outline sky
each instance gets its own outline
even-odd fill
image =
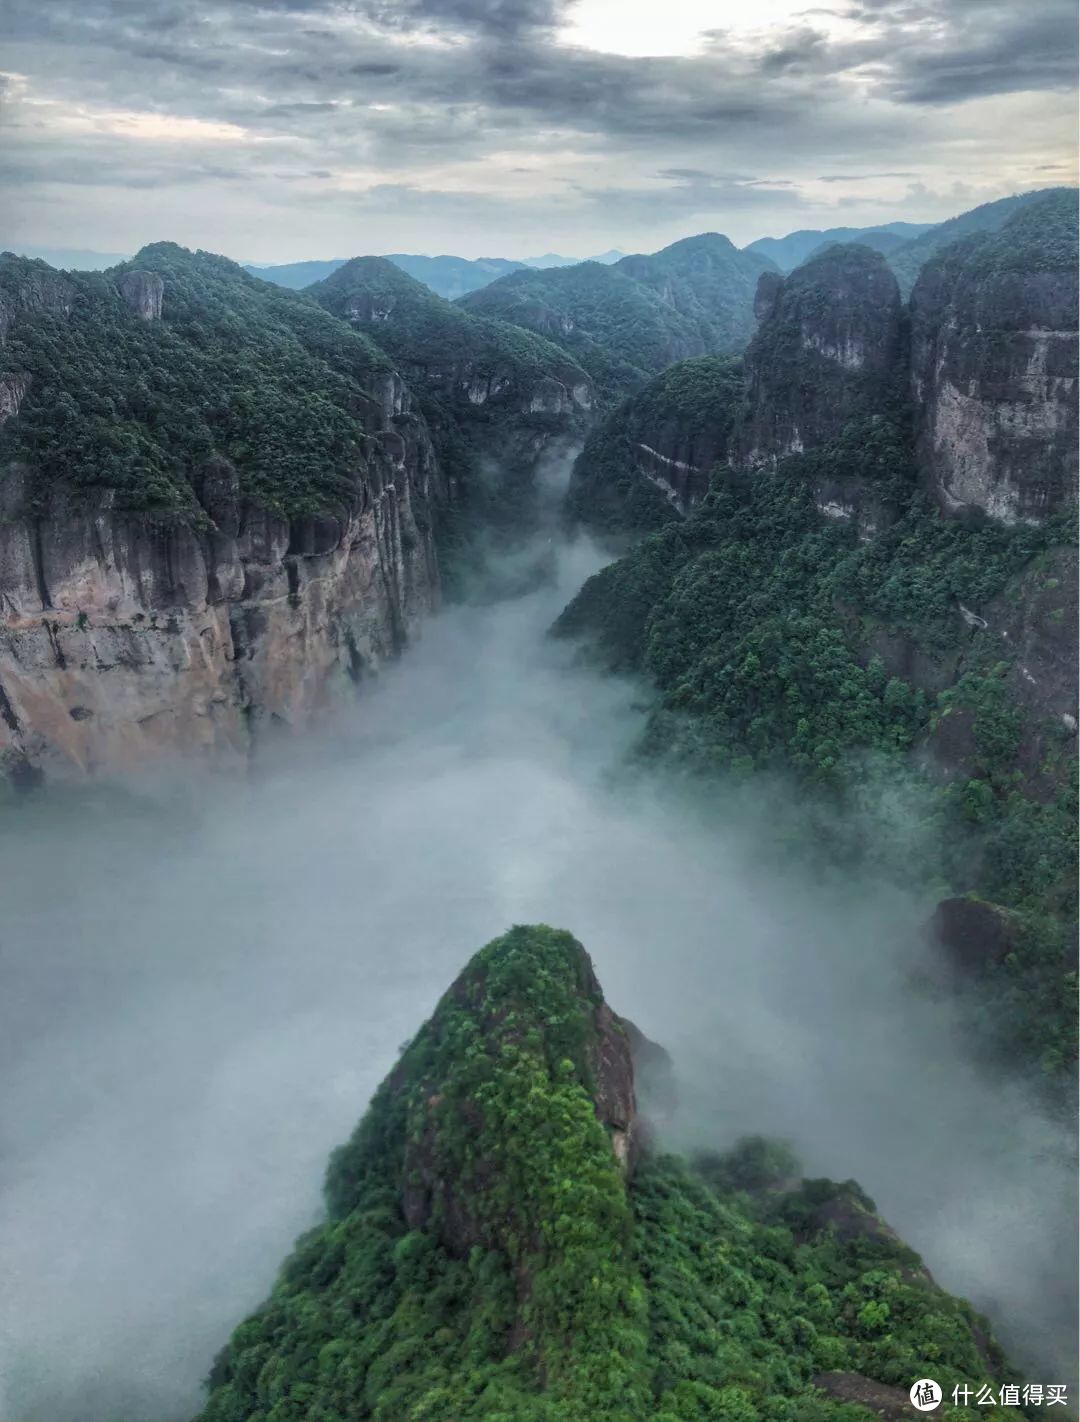
[[[825,0],[662,0],[116,0],[6,0],[0,94],[0,244],[89,248],[126,253],[151,240],[169,239],[261,263],[393,251],[523,257],[554,249],[576,257],[609,248],[651,250],[696,231],[721,230],[739,244],[803,227],[939,220],[1010,192],[1076,180],[1076,22],[1074,0]]]

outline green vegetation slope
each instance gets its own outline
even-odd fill
[[[18,459],[30,467],[40,497],[53,482],[114,490],[116,507],[190,521],[202,518],[192,484],[193,472],[215,453],[234,462],[245,499],[282,514],[312,513],[346,504],[355,494],[356,473],[363,463],[363,411],[370,403],[369,388],[392,370],[389,360],[375,345],[302,297],[259,281],[225,258],[160,242],[145,248],[130,262],[106,272],[57,273],[40,261],[0,256],[0,310],[4,329],[0,371],[26,382],[18,412],[0,427],[0,465]],[[164,283],[160,319],[145,319],[124,300],[118,286],[129,272],[146,272]]]
[[[602,400],[609,403],[627,395],[674,361],[705,353],[738,354],[752,334],[754,289],[759,275],[773,265],[759,254],[739,252],[725,237],[704,233],[647,256],[626,256],[609,268],[593,262],[567,268],[515,273],[464,299],[463,305],[540,332],[573,353],[592,375]]]
[[[904,246],[889,254],[888,259],[905,297],[909,294],[921,269],[929,259],[961,239],[977,233],[991,233],[999,231],[1016,213],[1028,205],[1058,194],[1075,194],[1075,188],[1049,188],[1018,194],[979,206],[933,227]]]
[[[474,957],[377,1093],[351,1141],[334,1155],[326,1181],[327,1221],[300,1240],[266,1303],[239,1327],[213,1367],[203,1422],[644,1422],[868,1422],[877,1414],[844,1398],[874,1385],[895,1404],[916,1376],[933,1375],[946,1386],[1009,1377],[1006,1363],[970,1307],[940,1291],[854,1183],[795,1182],[790,1154],[757,1140],[693,1164],[648,1152],[627,1156],[621,1142],[636,1127],[631,1043],[640,1036],[606,1007],[586,953],[568,933],[541,926],[515,928]],[[952,1413],[956,1422],[994,1413],[984,1408]]]

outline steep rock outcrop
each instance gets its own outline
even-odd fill
[[[126,271],[121,277],[118,283],[118,288],[123,298],[137,315],[146,320],[156,320],[161,318],[164,292],[164,282],[159,273],[135,269]]]
[[[1078,376],[1076,195],[1063,192],[1020,208],[997,234],[975,236],[952,246],[923,269],[911,297],[912,380],[918,457],[925,484],[943,508],[950,511],[974,510],[1004,522],[1041,521],[1075,497],[1077,480],[1077,404]]]
[[[41,313],[63,316],[69,313],[76,293],[72,282],[63,274],[48,266],[43,260],[18,257],[11,253],[0,254],[0,346],[5,344],[12,325],[18,317],[28,314]]]
[[[739,457],[753,466],[826,444],[856,418],[879,415],[892,406],[902,381],[903,327],[899,289],[883,257],[869,248],[853,245],[830,247],[781,281],[771,272],[762,276],[755,302],[762,322],[745,355],[748,410],[739,435]]]
[[[364,1415],[483,1422],[495,1416],[626,1422],[689,1415],[769,1417],[848,1418],[851,1409],[831,1403],[830,1378],[843,1375],[892,1400],[883,1378],[924,1373],[928,1347],[942,1382],[1003,1375],[1007,1366],[970,1307],[940,1290],[854,1182],[798,1181],[798,1163],[785,1147],[756,1138],[697,1167],[647,1149],[639,1154],[638,1073],[667,1072],[667,1058],[606,1005],[584,947],[563,930],[518,925],[477,953],[401,1056],[348,1144],[333,1154],[326,1181],[327,1220],[298,1242],[267,1302],[239,1327],[213,1366],[203,1422],[226,1422],[276,1408],[339,1422]],[[889,1355],[883,1358],[876,1322],[889,1318]]]
[[[369,427],[367,458],[357,475],[353,506],[323,515],[280,516],[240,500],[235,471],[222,459],[209,461],[197,483],[211,523],[202,529],[117,510],[110,491],[87,498],[57,488],[43,514],[0,522],[0,764],[17,773],[27,763],[55,776],[127,770],[174,755],[195,753],[218,764],[242,764],[264,726],[299,727],[331,705],[336,695],[398,653],[439,601],[439,577],[431,515],[445,493],[423,424],[407,413],[406,397],[398,388],[398,415],[381,433]],[[4,483],[8,508],[21,508],[23,471],[13,469]]]
[[[0,464],[0,766],[17,780],[132,769],[170,755],[195,753],[217,764],[243,763],[264,727],[297,727],[329,706],[336,695],[400,650],[441,597],[435,533],[453,494],[409,390],[381,353],[300,298],[258,283],[224,260],[159,243],[117,278],[52,273],[41,264],[6,259],[0,266],[9,371],[2,386],[23,409],[4,425]],[[53,367],[59,399],[36,376]],[[149,363],[171,379],[144,378]]]
[[[570,1057],[588,1088],[596,1120],[603,1126],[620,1169],[631,1173],[639,1157],[644,1131],[638,1116],[634,1066],[641,1057],[656,1074],[656,1056],[663,1051],[615,1014],[606,1002],[587,954],[569,935],[547,930],[516,929],[481,952],[455,982],[425,1030],[435,1050],[420,1076],[409,1070],[409,1053],[389,1080],[390,1089],[406,1101],[413,1124],[405,1145],[401,1177],[402,1210],[411,1229],[431,1229],[452,1254],[464,1258],[474,1246],[507,1248],[511,1231],[523,1224],[519,1211],[502,1204],[506,1182],[500,1178],[504,1151],[516,1143],[495,1140],[496,1133],[514,1125],[499,1116],[496,1103],[486,1104],[481,1071],[467,1090],[458,1082],[442,1048],[453,1039],[456,1023],[466,1020],[492,1065],[507,1048],[513,1054],[535,1028],[532,1022],[541,1002],[558,1002],[557,1013],[576,1044]],[[563,982],[544,981],[544,965],[557,964]],[[558,1028],[540,1050],[550,1072],[550,1053],[559,1034]],[[528,1223],[533,1249],[541,1246],[536,1220]],[[540,982],[526,982],[526,971],[540,968]],[[491,1155],[477,1154],[476,1145],[486,1137]],[[471,1136],[474,1145],[463,1154],[463,1141]]]

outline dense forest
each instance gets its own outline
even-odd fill
[[[364,466],[363,420],[372,381],[391,372],[391,363],[377,347],[304,297],[259,281],[225,258],[161,243],[144,248],[130,263],[106,273],[56,273],[44,263],[6,256],[0,259],[0,300],[14,312],[2,352],[5,369],[30,378],[19,412],[0,426],[0,462],[21,461],[32,471],[35,500],[44,506],[52,484],[112,490],[116,507],[199,524],[204,518],[191,482],[197,469],[216,453],[233,462],[243,494],[253,505],[284,514],[314,513],[342,507],[355,498],[357,478]],[[166,291],[160,320],[144,320],[117,291],[127,271],[161,277]]]
[[[971,999],[973,1042],[998,1062],[1021,1057],[1063,1089],[1075,1066],[1076,778],[1075,725],[1028,699],[1035,627],[1047,656],[1075,665],[1066,630],[1075,614],[1075,507],[1068,501],[1040,523],[944,516],[917,462],[903,386],[857,365],[841,381],[835,365],[798,346],[820,296],[809,275],[844,253],[845,281],[867,266],[870,254],[837,246],[789,278],[773,320],[763,325],[747,358],[801,403],[797,416],[825,422],[849,414],[818,447],[753,468],[734,459],[716,467],[709,492],[684,520],[625,456],[620,437],[699,419],[739,423],[730,369],[702,383],[703,367],[692,361],[668,371],[594,433],[579,462],[571,497],[594,529],[626,533],[661,524],[585,586],[555,625],[556,634],[583,637],[604,666],[646,675],[657,693],[641,753],[692,773],[741,780],[761,771],[796,777],[804,792],[785,816],[805,819],[801,851],[883,868],[927,894],[974,894],[997,906],[1005,943],[982,964]],[[1019,208],[1001,235],[978,234],[943,252],[926,271],[926,284],[978,282],[981,306],[1019,300],[1001,274],[1072,274],[1076,263],[1076,194],[1057,195]],[[838,515],[821,491],[857,489],[874,510],[873,520]],[[743,421],[756,419],[752,388],[747,390]]]
[[[214,1365],[203,1422],[441,1419],[520,1422],[869,1422],[883,1402],[895,1409],[913,1379],[929,1371],[946,1387],[1014,1378],[982,1319],[935,1286],[916,1254],[901,1244],[856,1184],[799,1179],[798,1163],[785,1148],[749,1139],[728,1155],[683,1159],[619,1148],[620,1138],[645,1126],[634,1114],[633,1056],[641,1036],[606,1007],[585,950],[566,932],[540,926],[516,928],[479,951],[408,1046],[349,1143],[335,1153],[326,1179],[327,1222],[300,1240],[265,1305],[240,1326]],[[953,1422],[1018,1412],[984,1407],[951,1410]]]

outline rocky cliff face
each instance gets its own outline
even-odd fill
[[[430,515],[444,493],[423,424],[409,413],[409,396],[397,377],[388,376],[371,408],[391,412],[383,428],[369,426],[369,458],[357,474],[354,507],[343,513],[286,518],[242,502],[235,469],[223,459],[210,460],[199,473],[199,491],[211,526],[199,529],[116,510],[110,492],[82,498],[58,489],[43,515],[0,522],[0,763],[18,778],[36,771],[57,775],[127,770],[173,755],[195,753],[219,764],[243,764],[264,727],[296,728],[329,707],[336,695],[398,653],[439,601],[439,576]],[[22,508],[24,471],[9,468],[3,487],[8,513]]]
[[[912,355],[911,375],[920,466],[928,488],[946,511],[977,511],[1004,522],[1040,522],[1075,496],[1077,480],[1077,388],[1078,364],[1075,194],[1062,193],[1022,208],[997,234],[976,236],[953,246],[923,269],[911,297]]]
[[[760,326],[746,353],[748,411],[739,433],[739,457],[754,466],[820,446],[837,437],[853,419],[880,413],[892,403],[902,378],[903,328],[899,289],[883,257],[869,248],[855,245],[831,247],[782,280],[773,272],[760,277],[755,307]]]
[[[142,319],[155,320],[161,317],[164,292],[164,282],[160,274],[135,269],[127,272],[119,279],[118,286],[121,295],[128,304]]]
[[[316,312],[317,332],[298,297],[272,294],[216,259],[150,249],[160,268],[70,281],[39,264],[21,263],[0,273],[0,328],[7,334],[5,457],[0,463],[0,765],[20,784],[39,778],[126,770],[192,752],[216,764],[243,764],[266,727],[300,727],[405,645],[441,598],[435,526],[452,495],[410,391],[383,359],[346,331],[337,371],[321,360],[338,324]],[[130,354],[139,359],[148,340],[155,363],[192,380],[194,389],[176,426],[170,386],[160,394],[124,365]],[[206,292],[244,311],[246,341],[219,372]],[[47,350],[62,352],[70,322],[75,356],[52,377],[67,384],[60,413],[39,379],[38,316],[55,321]],[[331,423],[324,404],[290,407],[290,385],[318,380],[341,404]],[[309,438],[320,487],[303,473],[305,456],[282,448],[274,418],[293,419],[296,439]],[[131,479],[117,472],[111,429],[138,430]],[[201,403],[224,424],[184,441]],[[83,371],[95,358],[94,333],[109,332],[97,355],[114,369]],[[256,403],[266,391],[267,372],[282,379],[266,409]],[[150,484],[155,459],[172,474],[171,485]],[[94,379],[112,401],[99,426],[92,422],[101,406]],[[279,470],[276,485],[254,476],[261,467]],[[197,344],[188,344],[187,321],[197,321]]]

